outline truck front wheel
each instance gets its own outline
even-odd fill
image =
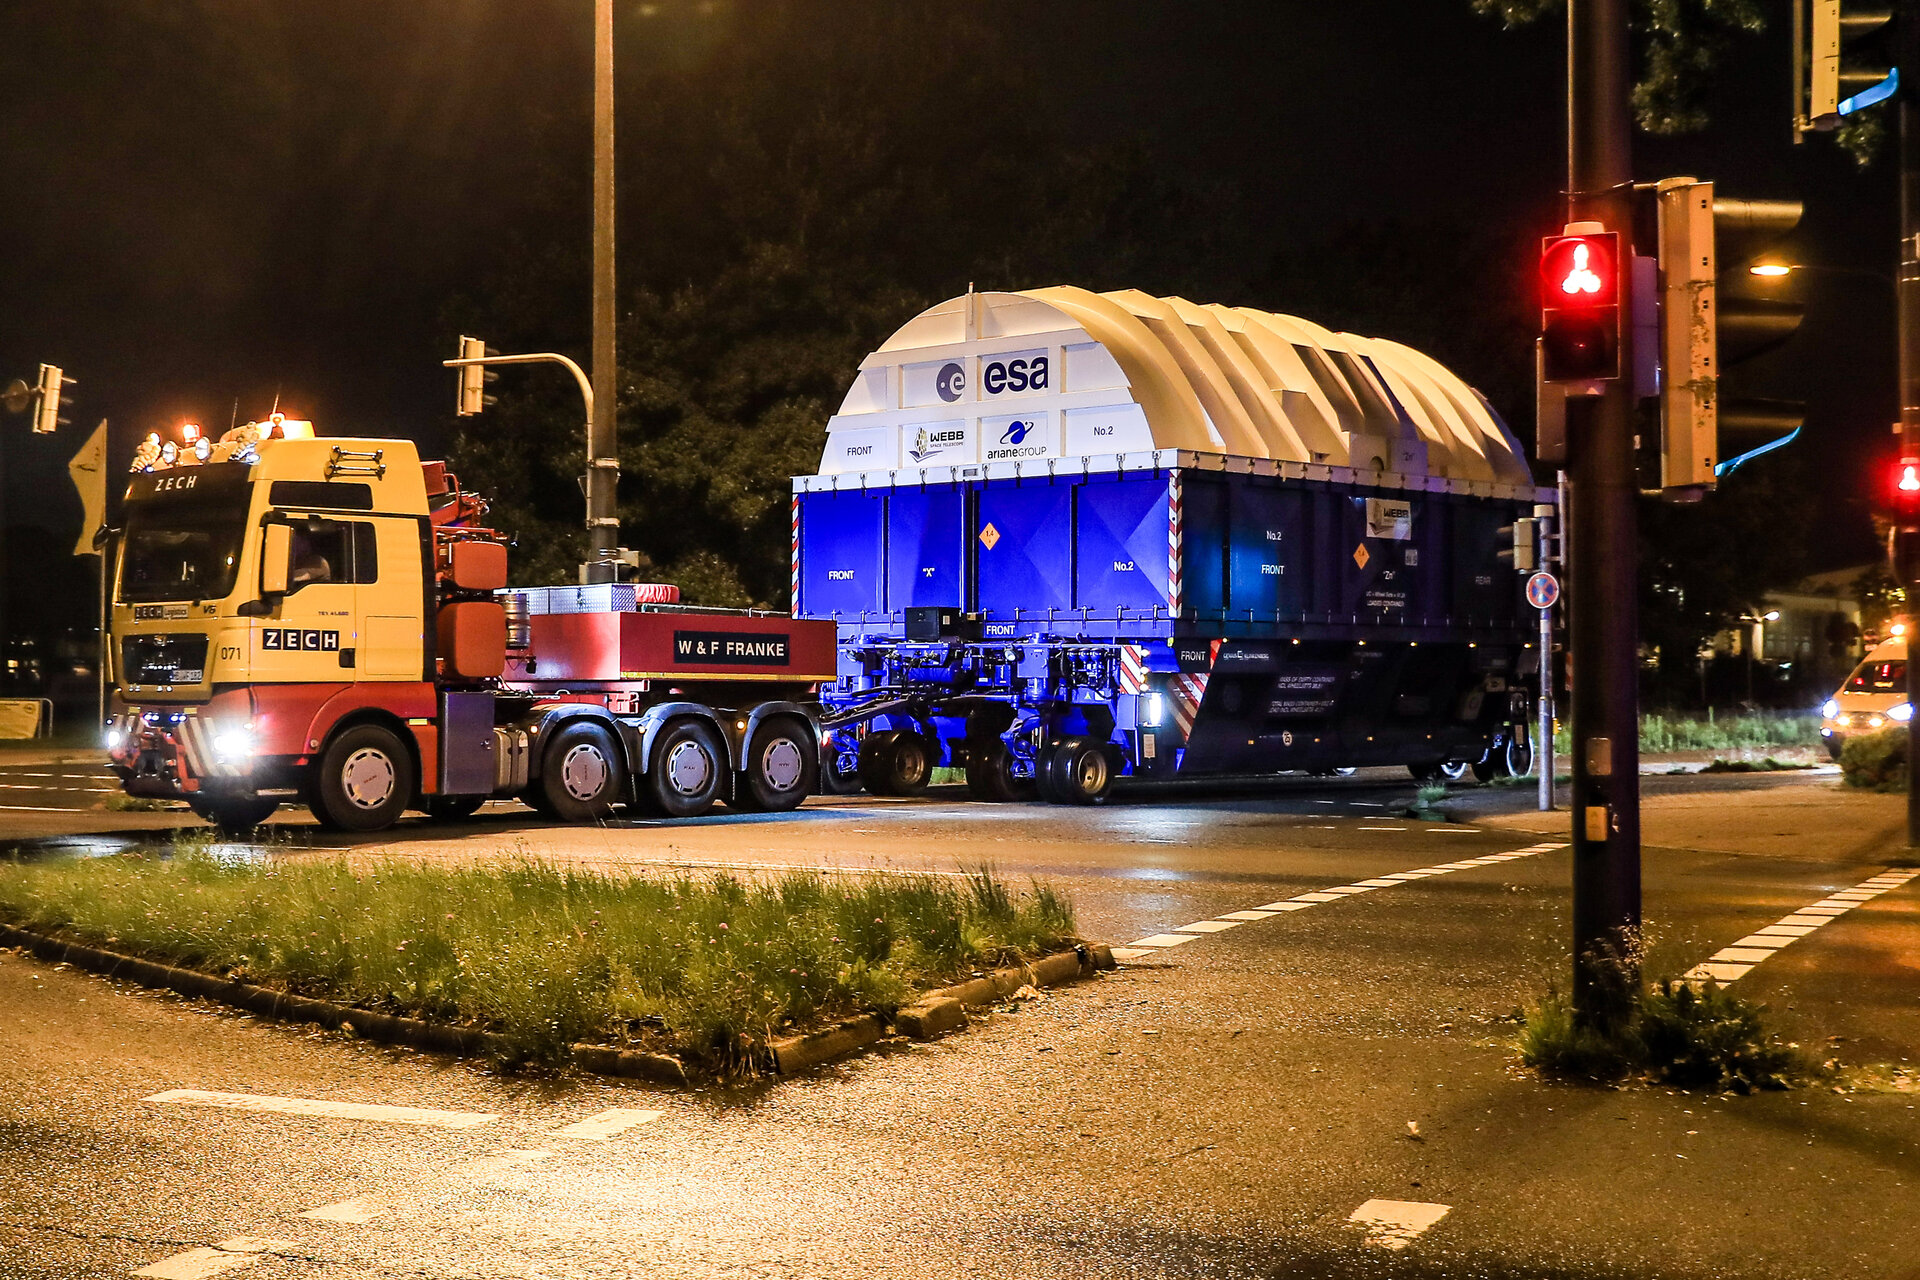
[[[1110,791],[1115,772],[1112,761],[1103,745],[1084,738],[1072,738],[1057,744],[1043,761],[1046,774],[1045,796],[1057,803],[1085,805],[1103,803]]]
[[[322,826],[352,831],[373,831],[392,825],[411,804],[413,789],[411,757],[397,736],[380,725],[368,724],[353,727],[337,735],[323,752],[310,788],[309,806]]]
[[[607,731],[598,725],[575,723],[561,728],[547,744],[539,786],[553,815],[565,821],[590,821],[607,815],[622,793],[623,759]]]
[[[743,769],[736,779],[732,807],[751,812],[783,812],[795,809],[814,789],[819,761],[810,732],[792,717],[775,716],[756,726],[747,745]]]
[[[662,732],[653,747],[646,774],[640,786],[644,809],[669,818],[695,817],[707,812],[719,797],[726,767],[726,752],[716,727],[702,720],[689,718],[674,722]]]

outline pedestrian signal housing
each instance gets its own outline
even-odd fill
[[[1591,382],[1620,376],[1619,264],[1621,242],[1617,233],[1583,228],[1599,224],[1573,224],[1565,234],[1544,240],[1541,259],[1543,378],[1549,382]]]

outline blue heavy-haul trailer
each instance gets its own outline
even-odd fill
[[[1478,393],[1429,358],[1393,343],[1334,333],[1290,317],[1147,296],[1060,288],[962,296],[915,317],[867,360],[830,430],[819,474],[794,480],[794,614],[838,623],[838,681],[824,689],[828,786],[906,795],[924,786],[934,765],[961,767],[976,798],[1092,802],[1117,779],[1244,775],[1405,764],[1417,775],[1529,768],[1528,709],[1538,664],[1520,579],[1499,555],[1503,529],[1554,495],[1534,486],[1516,441]]]

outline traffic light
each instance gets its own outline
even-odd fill
[[[72,399],[62,395],[63,388],[74,384],[77,380],[67,377],[60,367],[41,363],[39,367],[39,381],[34,393],[37,398],[32,428],[34,433],[45,434],[56,432],[57,426],[70,421],[59,416],[60,408],[72,404]]]
[[[1544,521],[1537,518],[1522,517],[1498,530],[1501,545],[1497,552],[1499,558],[1508,562],[1516,572],[1531,574],[1539,567],[1540,537]]]
[[[1620,373],[1620,320],[1619,297],[1620,237],[1596,222],[1569,223],[1562,234],[1544,239],[1540,263],[1542,300],[1541,377],[1548,383],[1588,382],[1616,378]]]
[[[1803,94],[1796,116],[1796,134],[1837,128],[1844,118],[1891,98],[1899,89],[1899,74],[1891,44],[1894,31],[1894,14],[1885,6],[1865,6],[1846,0],[1796,0],[1796,25],[1805,22],[1806,43],[1796,42],[1796,58],[1804,68],[1804,74],[1796,73],[1796,94]]]
[[[1788,442],[1804,422],[1803,402],[1742,396],[1729,371],[1781,345],[1797,331],[1804,311],[1799,303],[1758,295],[1761,278],[1747,270],[1752,259],[1798,224],[1803,207],[1796,201],[1733,200],[1716,196],[1713,184],[1677,177],[1656,183],[1661,306],[1661,486],[1668,491],[1707,488],[1742,463]]]
[[[485,393],[485,385],[497,379],[498,375],[487,370],[482,363],[457,365],[458,386],[456,411],[458,416],[473,416],[482,412],[485,406],[496,403],[496,397]],[[477,361],[499,353],[485,345],[484,340],[462,335],[459,340],[459,359]]]
[[[1920,457],[1907,456],[1900,459],[1890,474],[1884,501],[1893,526],[1890,548],[1893,572],[1901,585],[1910,587],[1920,581]]]

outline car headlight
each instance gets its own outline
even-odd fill
[[[1884,723],[1883,717],[1876,715],[1870,715],[1867,720],[1867,727],[1875,729],[1880,728]]]
[[[1821,713],[1824,718],[1833,719],[1839,714],[1839,705],[1835,699],[1830,698],[1824,702],[1821,708]]]
[[[1910,702],[1903,702],[1889,709],[1887,715],[1891,720],[1902,723],[1912,720],[1914,708]]]
[[[230,762],[248,760],[254,752],[253,733],[249,727],[242,726],[219,731],[212,738],[212,750],[217,759]]]

